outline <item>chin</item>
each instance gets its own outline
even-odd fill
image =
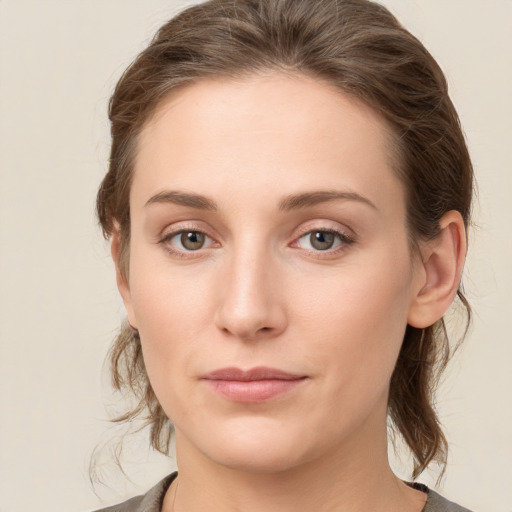
[[[273,421],[266,418],[246,418],[233,420],[226,424],[214,426],[210,423],[208,430],[208,438],[201,432],[197,443],[192,441],[203,455],[216,464],[234,470],[243,472],[272,473],[286,471],[304,462],[307,457],[307,449],[298,428],[285,428],[282,422]]]
[[[241,472],[270,474],[271,473],[279,473],[288,471],[304,462],[303,457],[295,450],[283,449],[283,447],[270,446],[263,443],[257,443],[257,446],[245,446],[233,445],[222,450],[217,450],[212,454],[212,458],[216,463],[234,471]]]

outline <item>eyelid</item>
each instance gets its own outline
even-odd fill
[[[308,222],[299,228],[298,234],[294,237],[297,239],[312,232],[319,231],[331,232],[340,236],[345,239],[355,241],[357,237],[356,233],[350,228],[348,226],[342,225],[336,222],[325,219],[316,219],[316,220]]]

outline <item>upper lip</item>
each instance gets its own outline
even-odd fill
[[[305,378],[305,375],[294,374],[278,369],[267,367],[256,367],[248,370],[244,370],[234,367],[228,367],[215,370],[202,377],[208,380],[215,380],[238,381],[245,382],[263,380],[296,380]]]

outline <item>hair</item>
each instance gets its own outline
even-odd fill
[[[120,268],[125,280],[128,275],[130,235],[130,212],[129,195],[139,134],[160,104],[172,91],[205,79],[241,77],[260,72],[279,71],[306,75],[328,83],[371,107],[387,121],[394,142],[395,170],[406,191],[408,232],[413,246],[417,241],[433,239],[438,235],[441,216],[451,210],[459,211],[468,227],[473,186],[472,166],[457,113],[449,97],[446,79],[436,61],[420,42],[404,28],[385,7],[367,0],[211,0],[188,8],[162,26],[146,49],[140,53],[119,80],[109,104],[112,140],[109,169],[101,184],[97,197],[97,212],[104,236],[108,239],[116,229],[120,238]],[[434,392],[451,354],[445,321],[441,319],[432,326],[422,329],[407,326],[400,353],[390,383],[388,413],[394,431],[400,433],[412,452],[414,463],[412,474],[414,479],[432,462],[438,462],[445,471],[448,445],[435,410]],[[114,342],[109,355],[113,388],[132,393],[137,401],[135,406],[114,420],[120,422],[142,417],[150,428],[151,445],[158,451],[168,454],[172,425],[157,400],[146,373],[138,334],[126,322]],[[466,331],[470,318],[470,307],[459,285],[458,296],[467,313]]]

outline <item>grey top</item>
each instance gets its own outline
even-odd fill
[[[172,482],[177,477],[177,471],[167,476],[152,488],[144,495],[132,498],[122,503],[96,511],[97,512],[161,512],[162,503],[166,492]],[[427,501],[425,506],[422,512],[470,512],[469,510],[447,500],[434,491],[421,484],[409,484],[409,485],[428,494]]]

